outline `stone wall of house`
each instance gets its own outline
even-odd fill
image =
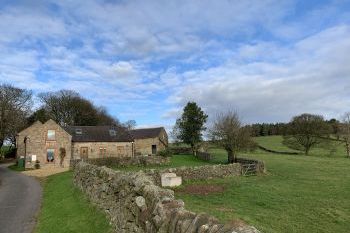
[[[157,152],[165,149],[166,148],[164,144],[162,143],[161,142],[158,137],[155,138],[136,139],[135,140],[135,154],[138,155],[152,155],[152,145],[156,145],[157,147]]]
[[[107,158],[89,159],[83,161],[94,165],[100,166],[115,167],[137,166],[141,166],[158,165],[156,166],[166,165],[170,163],[170,158],[168,157],[154,156],[137,156],[133,157],[109,157]],[[71,163],[71,167],[74,167],[76,163],[80,162],[82,160],[72,160]]]
[[[57,124],[52,120],[48,120],[47,122],[43,124],[38,121],[29,127],[19,133],[17,137],[17,157],[24,156],[25,150],[24,138],[28,136],[26,151],[28,161],[32,155],[36,155],[37,160],[39,160],[41,166],[50,165],[60,166],[60,148],[64,148],[66,151],[66,155],[63,162],[63,166],[69,166],[71,158],[71,150],[72,146],[71,141],[71,137],[62,127]],[[54,161],[49,163],[48,164],[47,157],[47,149],[54,149]],[[47,135],[48,130],[55,130],[55,140],[48,140]],[[26,165],[27,167],[34,166],[34,162],[28,163]]]
[[[72,145],[72,149],[73,159],[80,159],[81,157],[81,148],[83,147],[87,148],[88,152],[88,158],[92,158],[92,159],[96,158],[117,157],[130,157],[133,155],[132,152],[132,147],[133,147],[131,142],[73,142]],[[104,151],[105,148],[105,153]]]
[[[174,199],[174,191],[162,188],[154,184],[151,178],[142,172],[132,173],[126,173],[114,170],[104,167],[100,167],[82,162],[75,165],[74,174],[74,183],[87,195],[90,200],[107,213],[114,228],[114,232],[123,233],[132,233],[136,232],[141,233],[153,233],[157,232],[162,233],[170,232],[177,233],[196,233],[213,232],[222,233],[226,232],[245,233],[258,233],[259,231],[250,226],[242,226],[236,227],[222,224],[214,218],[205,214],[197,214],[189,211],[184,208],[184,201]]]
[[[161,173],[174,173],[178,176],[182,177],[183,181],[190,180],[202,180],[214,178],[222,178],[230,176],[241,176],[241,164],[237,163],[232,164],[227,164],[209,165],[194,167],[187,167],[171,168],[160,170],[150,169],[152,170],[145,170],[145,173],[151,177],[152,177],[155,184],[160,185],[161,179]]]

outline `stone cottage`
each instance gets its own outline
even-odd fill
[[[137,129],[131,130],[131,133],[134,139],[135,145],[135,153],[139,155],[153,155],[162,150],[166,149],[168,146],[168,137],[166,131],[163,127],[160,127],[156,128],[151,128]]]
[[[39,121],[36,122],[29,127],[20,132],[16,137],[17,157],[26,156],[27,166],[33,165],[37,159],[40,163],[40,166],[51,165],[59,165],[68,166],[71,158],[72,152],[72,136],[60,126],[52,120],[49,120],[44,124]],[[62,161],[59,157],[59,152],[66,153]]]
[[[100,158],[111,157],[131,157],[136,155],[148,155],[153,154],[162,149],[167,145],[167,137],[164,128],[155,136],[155,129],[142,129],[141,131],[135,130],[130,132],[121,127],[109,126],[70,126],[62,127],[53,120],[49,120],[42,124],[39,120],[29,127],[17,134],[17,157],[25,156],[27,160],[27,165],[32,167],[37,159],[41,166],[69,166],[70,160],[75,159]],[[133,134],[138,135],[138,139],[134,139]],[[146,138],[147,135],[152,138]]]

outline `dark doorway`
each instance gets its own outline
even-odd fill
[[[157,146],[156,145],[152,145],[152,154],[156,154],[157,152]]]

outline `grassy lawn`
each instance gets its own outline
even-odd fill
[[[255,137],[254,140],[260,145],[268,149],[270,149],[281,152],[299,152],[299,151],[291,149],[286,146],[282,144],[282,140],[283,140],[282,136],[263,136],[261,137]]]
[[[8,166],[8,168],[14,171],[24,171],[24,168],[22,167],[18,167],[15,163],[14,165]]]
[[[256,158],[265,161],[268,171],[268,175],[253,177],[239,177],[192,182],[186,183],[185,186],[199,184],[219,185],[225,187],[225,191],[222,193],[205,196],[184,193],[181,188],[176,191],[177,198],[184,199],[187,209],[198,212],[206,212],[215,216],[224,221],[231,221],[238,218],[257,227],[264,232],[278,233],[282,232],[287,233],[313,232],[317,233],[334,232],[341,232],[348,233],[350,228],[350,174],[349,170],[350,164],[350,159],[344,158],[340,150],[334,157],[325,157],[327,150],[318,149],[322,156],[316,156],[317,149],[313,151],[312,156],[271,154],[259,151],[244,155],[244,157]],[[212,149],[217,161],[226,160],[226,153],[219,149]],[[269,139],[268,144],[277,139]]]
[[[35,232],[38,233],[58,233],[56,232],[65,233],[104,233],[111,232],[111,228],[104,214],[91,205],[81,192],[72,184],[72,172],[67,172],[58,174],[48,177],[44,183],[43,192],[43,202],[41,211],[38,217],[38,223]]]

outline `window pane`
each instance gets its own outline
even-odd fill
[[[47,149],[47,161],[49,162],[53,162],[54,160],[54,156],[55,150],[53,149]]]
[[[50,140],[55,140],[55,130],[48,130],[47,135],[47,139]]]

